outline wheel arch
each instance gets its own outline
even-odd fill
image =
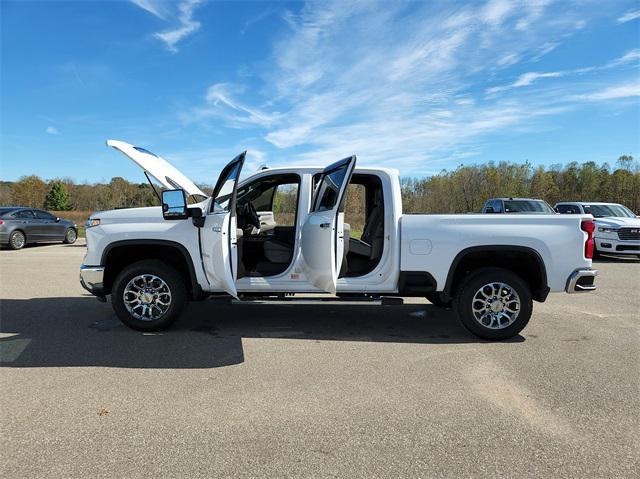
[[[544,261],[539,253],[534,249],[526,246],[506,245],[487,245],[467,248],[458,253],[451,264],[443,291],[443,295],[450,299],[454,297],[463,279],[470,273],[478,269],[488,267],[496,267],[508,270],[516,274],[529,284],[533,299],[540,302],[544,302],[550,290],[548,283],[547,273]]]
[[[197,279],[193,260],[187,249],[180,243],[168,240],[121,240],[109,244],[103,251],[100,264],[105,266],[104,284],[105,294],[109,294],[116,277],[122,269],[133,262],[150,259],[159,260],[175,268],[183,278],[188,292],[194,300],[202,297],[203,293]]]

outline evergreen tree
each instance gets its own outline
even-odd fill
[[[44,201],[44,208],[49,210],[58,211],[67,211],[71,209],[70,199],[64,184],[61,182],[55,181],[52,186]]]

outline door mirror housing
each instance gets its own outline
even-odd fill
[[[60,217],[56,217],[55,220],[56,222],[60,222],[61,220],[61,218]]]
[[[184,190],[180,189],[174,190],[166,190],[162,192],[162,208],[163,218],[166,220],[180,220],[188,218],[187,202]]]

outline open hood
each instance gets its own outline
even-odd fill
[[[182,189],[189,195],[198,195],[206,197],[207,195],[203,192],[188,178],[167,161],[151,152],[139,147],[134,146],[125,142],[116,140],[107,140],[106,144],[121,152],[128,157],[139,166],[147,173],[167,189]]]

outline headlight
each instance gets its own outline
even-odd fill
[[[618,228],[612,227],[598,227],[598,231],[600,232],[611,233],[616,233],[618,230]]]
[[[90,218],[86,221],[85,226],[87,228],[89,228],[100,225],[100,219],[96,218]]]

